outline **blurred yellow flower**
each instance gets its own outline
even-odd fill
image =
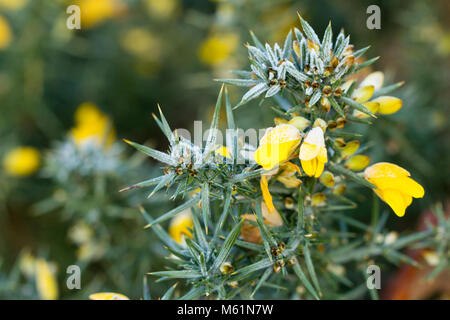
[[[4,9],[14,11],[22,9],[22,8],[27,4],[28,0],[0,0],[0,7]]]
[[[159,58],[161,51],[160,49],[161,45],[160,40],[153,34],[147,30],[143,28],[133,28],[126,31],[121,37],[120,43],[125,50],[130,53],[140,57],[146,60],[155,61]]]
[[[384,80],[384,75],[382,71],[377,71],[369,74],[361,83],[358,88],[353,92],[352,97],[354,100],[364,105],[367,109],[373,113],[387,114],[391,114],[397,112],[402,106],[402,100],[398,98],[390,96],[381,96],[369,101],[376,90],[382,88]],[[365,118],[369,116],[357,110],[355,110],[353,115],[359,118]],[[347,86],[351,84],[351,81],[343,85]]]
[[[328,160],[327,155],[327,151],[325,147],[324,134],[323,130],[319,127],[315,127],[309,131],[306,137],[300,148],[299,158],[300,158],[302,167],[304,171],[307,175],[311,177],[313,176],[317,178],[321,175],[324,169],[325,164]]]
[[[81,23],[82,28],[90,28],[94,27],[111,18],[119,14],[123,9],[124,5],[121,1],[117,0],[79,0],[78,3],[81,13]]]
[[[74,242],[77,244],[81,244],[89,242],[92,238],[94,233],[94,231],[90,225],[84,221],[79,221],[73,226],[69,229],[68,234],[69,238]]]
[[[76,254],[77,258],[81,261],[96,260],[102,257],[106,249],[104,244],[92,241],[91,241],[81,244],[80,247],[77,249]]]
[[[233,33],[228,33],[224,34],[219,34],[213,35],[207,38],[200,46],[198,52],[199,59],[204,63],[208,65],[215,66],[223,63],[226,59],[230,57],[237,47],[239,42],[239,38],[237,34]]]
[[[193,222],[190,210],[185,210],[180,213],[173,218],[170,223],[169,228],[169,234],[172,238],[172,239],[183,245],[185,236],[192,238],[192,234],[189,229],[193,230]]]
[[[172,17],[177,11],[180,5],[180,1],[178,0],[144,0],[144,2],[146,6],[148,14],[156,18],[161,18],[166,19]]]
[[[14,176],[28,176],[36,172],[40,165],[40,153],[37,149],[30,147],[18,147],[7,153],[3,160],[3,165],[4,169],[9,175]]]
[[[10,44],[12,40],[13,36],[11,28],[8,22],[4,17],[0,15],[0,50],[7,48]]]
[[[24,275],[30,277],[34,276],[35,273],[36,259],[27,248],[22,254],[19,261],[19,265],[20,269]]]
[[[316,193],[312,196],[311,201],[311,203],[313,207],[321,206],[325,205],[326,197],[327,196],[323,193]]]
[[[89,298],[91,300],[129,300],[129,298],[123,294],[110,292],[102,292],[100,293],[95,293],[90,295]]]
[[[299,130],[294,126],[287,124],[281,124],[273,128],[269,128],[261,139],[259,145],[259,146],[254,155],[254,160],[266,170],[270,170],[282,163],[288,160],[295,151],[301,141],[301,135]]]
[[[75,114],[75,127],[72,128],[70,132],[72,137],[77,145],[82,145],[88,141],[93,141],[99,145],[106,144],[104,145],[109,146],[114,142],[115,136],[114,128],[111,126],[111,122],[108,116],[101,112],[96,105],[90,102],[86,102],[79,106]]]
[[[368,181],[376,186],[375,193],[392,208],[396,215],[400,217],[404,216],[406,208],[412,203],[412,198],[422,198],[424,195],[424,190],[422,186],[412,179],[410,177],[410,173],[406,170],[394,164],[385,162],[377,163],[367,168],[364,173],[364,176]]]
[[[46,260],[42,259],[37,259],[36,264],[36,283],[39,294],[42,300],[54,300],[58,298],[58,289],[56,279],[50,265]]]

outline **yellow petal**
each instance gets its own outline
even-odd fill
[[[315,160],[317,161],[317,166],[316,171],[314,175],[315,178],[319,178],[321,175],[324,169],[324,167],[325,163],[319,160],[319,159]]]
[[[370,86],[371,85],[373,86],[375,91],[380,89],[383,85],[384,79],[384,73],[380,71],[376,71],[371,73],[361,82],[360,87]]]
[[[310,160],[317,157],[320,151],[320,147],[317,145],[312,145],[306,142],[304,142],[301,146],[299,156],[301,160],[306,160],[304,161]]]
[[[384,190],[378,191],[381,196],[382,200],[384,200],[393,210],[396,215],[400,217],[404,216],[407,205],[406,206],[405,200],[401,192],[396,190],[390,189],[386,189],[388,190]]]
[[[289,158],[301,142],[301,138],[300,131],[292,125],[283,124],[273,128],[269,129],[260,141],[260,145],[254,155],[254,160],[266,170],[270,170],[289,159]]]
[[[380,189],[384,190],[385,189],[394,189],[400,191],[404,194],[416,198],[422,198],[424,195],[424,190],[422,186],[411,178],[403,176],[397,177],[384,177],[372,178],[368,180],[375,185]]]
[[[357,155],[352,157],[345,162],[345,167],[353,171],[360,171],[366,168],[370,163],[370,159],[368,156],[362,155]]]
[[[403,194],[402,193],[404,200],[404,202],[407,208],[412,202],[413,198],[413,197],[409,195]]]
[[[389,177],[410,176],[410,173],[406,170],[399,166],[398,165],[386,162],[380,162],[375,164],[374,164],[366,169],[364,173],[364,174],[366,178]]]
[[[275,208],[273,204],[272,197],[269,190],[268,186],[268,182],[266,176],[262,175],[261,177],[260,186],[261,188],[264,201],[267,206],[269,213],[271,213],[275,211]]]
[[[374,92],[374,86],[372,85],[368,85],[370,86],[361,87],[357,89],[353,92],[352,97],[353,98],[359,103],[363,103],[369,100],[372,96]]]
[[[314,176],[317,168],[317,162],[318,162],[316,158],[315,158],[311,160],[301,160],[301,163],[304,173],[311,177]]]
[[[90,295],[89,298],[89,299],[94,300],[129,300],[129,298],[124,295],[119,293],[107,292],[102,292],[100,293],[95,293]]]
[[[380,105],[378,112],[378,113],[383,114],[392,114],[396,112],[401,109],[402,105],[402,100],[398,98],[390,96],[381,96],[371,101],[374,102],[378,102]]]
[[[319,127],[314,127],[316,128],[312,128],[307,134],[304,141],[312,145],[316,145],[321,147],[325,147],[324,134],[324,130]]]
[[[327,151],[325,147],[321,147],[317,157],[318,161],[322,162],[323,163],[327,163],[328,161],[327,155]]]

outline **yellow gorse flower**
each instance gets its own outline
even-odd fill
[[[28,176],[36,172],[40,165],[40,153],[37,149],[30,147],[18,147],[7,153],[3,160],[3,165],[4,169],[9,175],[14,176]]]
[[[225,34],[219,34],[208,37],[201,45],[198,51],[198,55],[200,60],[204,63],[208,65],[215,66],[220,64],[230,57],[230,56],[234,51],[237,47],[239,39],[238,35],[233,33],[229,33]]]
[[[193,228],[193,222],[190,210],[185,210],[180,213],[173,218],[170,223],[169,230],[169,234],[172,238],[172,239],[181,244],[185,243],[184,242],[184,237],[192,238],[192,234],[190,230],[194,229]]]
[[[13,36],[11,28],[8,22],[4,17],[0,15],[0,50],[7,48],[10,44],[12,40]]]
[[[254,160],[266,170],[270,170],[282,163],[286,162],[293,154],[300,143],[302,138],[299,130],[294,126],[287,124],[281,124],[273,128],[269,128],[260,141],[259,146],[254,155]]]
[[[36,259],[36,281],[37,289],[42,300],[54,300],[58,298],[58,289],[56,280],[54,275],[48,262],[43,259]]]
[[[375,193],[392,208],[397,216],[402,217],[405,213],[406,208],[412,203],[412,198],[422,198],[424,195],[424,191],[423,187],[411,178],[408,171],[395,164],[384,162],[380,162],[368,167],[364,172],[364,176],[368,181],[376,186]]]
[[[327,155],[327,151],[325,147],[324,134],[323,130],[319,127],[315,127],[308,132],[300,148],[299,158],[300,158],[302,167],[304,171],[307,175],[311,177],[313,176],[317,178],[321,175],[324,169],[324,165],[328,160]]]
[[[81,19],[82,27],[88,28],[92,28],[113,17],[119,14],[123,9],[124,5],[121,1],[117,0],[79,0],[78,4],[80,8],[81,14]]]
[[[165,1],[157,0],[144,0],[144,2],[147,8],[148,14],[152,16],[153,17],[161,19],[166,19],[172,17],[177,11],[180,5],[180,1],[178,0],[163,0]]]
[[[75,114],[75,127],[71,129],[71,135],[77,145],[81,145],[88,141],[93,141],[99,145],[105,144],[107,147],[113,143],[115,136],[114,130],[111,126],[111,122],[108,116],[101,112],[96,105],[90,102],[86,102],[79,106]]]
[[[21,9],[27,4],[28,0],[0,0],[0,8],[13,11],[19,10]]]
[[[111,292],[102,292],[100,293],[95,293],[90,295],[89,298],[91,300],[129,300],[129,298],[123,294]]]
[[[355,90],[352,95],[352,98],[366,107],[370,111],[373,113],[386,114],[391,114],[397,112],[402,106],[402,100],[398,98],[390,96],[381,96],[374,99],[370,100],[375,91],[379,89],[383,86],[384,79],[384,75],[382,71],[378,71],[370,74],[362,81],[358,89]],[[357,110],[355,110],[354,115],[359,118],[364,118],[369,116]]]

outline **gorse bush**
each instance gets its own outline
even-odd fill
[[[154,186],[150,196],[163,189],[174,199],[184,200],[181,205],[158,217],[152,217],[143,205],[140,209],[150,228],[167,248],[168,269],[150,273],[162,280],[185,280],[184,285],[176,290],[177,283],[169,288],[163,299],[174,298],[191,299],[205,297],[221,299],[244,298],[264,298],[307,299],[359,297],[367,292],[374,298],[378,297],[377,290],[366,287],[367,266],[387,262],[395,264],[402,262],[417,265],[416,261],[401,252],[404,247],[434,248],[439,262],[430,277],[434,277],[448,265],[448,224],[441,210],[436,210],[438,224],[425,231],[401,236],[385,230],[388,213],[380,214],[379,198],[388,205],[397,216],[403,217],[413,198],[423,198],[425,190],[405,169],[392,163],[382,162],[370,164],[370,158],[364,154],[371,144],[365,144],[357,126],[373,124],[379,118],[396,112],[402,108],[402,101],[390,94],[403,83],[384,86],[383,72],[373,72],[361,80],[360,71],[378,59],[362,59],[369,47],[356,50],[342,30],[334,40],[330,22],[321,40],[306,21],[300,18],[302,31],[295,29],[288,34],[283,46],[262,44],[252,32],[253,45],[247,45],[251,65],[249,71],[234,71],[239,79],[220,79],[223,83],[250,88],[233,109],[226,87],[222,85],[205,145],[197,145],[171,129],[162,112],[155,120],[169,142],[169,151],[165,153],[131,141],[125,142],[165,165],[164,174],[130,186],[124,190]],[[249,144],[239,134],[232,110],[256,98],[272,99],[276,114],[275,126],[266,130],[257,148]],[[366,223],[363,211],[359,219],[347,213],[358,208],[355,199],[363,188],[371,188],[374,192],[370,222]],[[225,108],[229,132],[225,146],[221,143],[217,129],[221,108]],[[126,298],[121,295],[101,294],[92,298]],[[170,220],[168,233],[164,224]],[[149,294],[146,290],[143,297],[148,298]]]

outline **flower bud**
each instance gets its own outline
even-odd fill
[[[313,128],[318,127],[320,127],[325,134],[327,128],[327,124],[323,119],[319,118],[317,118],[314,123],[313,126]]]
[[[313,195],[311,199],[311,203],[313,207],[321,206],[325,205],[326,197],[326,195],[322,193],[317,193]]]
[[[334,176],[331,172],[327,171],[324,171],[320,177],[320,182],[324,185],[329,188],[333,187],[335,185],[335,181]]]
[[[345,184],[338,184],[340,185],[335,185],[337,186],[333,189],[332,193],[338,195],[343,195],[345,193],[346,189],[346,188]]]
[[[370,163],[370,159],[368,156],[362,155],[357,155],[350,158],[346,161],[344,166],[348,169],[352,170],[353,171],[360,171],[366,168]]]
[[[290,197],[286,197],[284,200],[284,204],[286,208],[290,210],[294,208],[294,200]]]
[[[360,145],[360,143],[358,140],[354,140],[349,142],[341,149],[341,155],[343,159],[347,159],[357,151]]]
[[[285,124],[289,122],[286,119],[278,117],[275,117],[274,120],[275,125],[277,126],[281,124]]]
[[[310,126],[311,122],[307,119],[301,116],[298,116],[293,118],[287,123],[297,128],[298,130],[303,131],[309,126]]]
[[[220,266],[220,270],[222,274],[228,274],[233,272],[234,270],[234,268],[230,262],[225,262]]]
[[[324,97],[322,97],[320,101],[320,103],[322,107],[322,108],[325,112],[329,112],[331,109],[331,104],[328,98]]]

